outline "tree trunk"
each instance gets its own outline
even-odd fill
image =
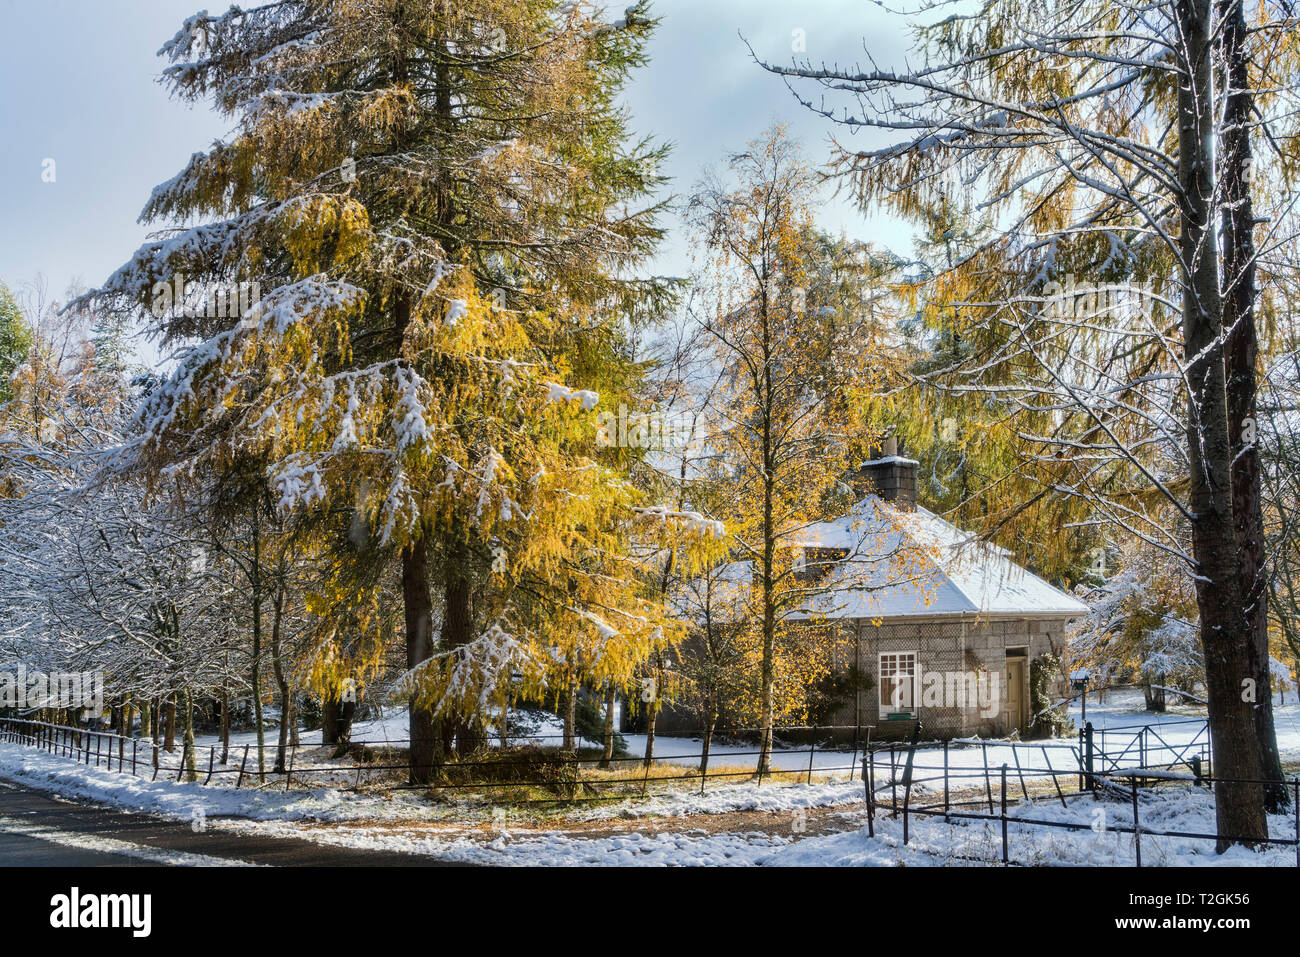
[[[1232,502],[1232,443],[1229,435],[1216,233],[1212,220],[1213,172],[1212,136],[1214,103],[1211,71],[1210,0],[1177,0],[1177,11],[1187,74],[1178,88],[1181,274],[1184,282],[1183,320],[1189,384],[1188,439],[1192,545],[1197,567],[1196,588],[1208,691],[1209,726],[1215,773],[1216,812],[1220,851],[1237,842],[1251,845],[1268,836],[1262,789],[1258,784],[1233,783],[1261,777],[1253,707],[1241,699],[1250,672],[1245,608],[1241,593]]]
[[[433,653],[433,632],[432,603],[429,585],[426,538],[421,534],[402,553],[402,577],[408,672],[430,659]],[[413,696],[408,708],[410,745],[409,762],[410,784],[429,784],[434,780],[436,768],[443,758],[442,736],[431,707],[417,702]]]
[[[140,736],[143,738],[153,738],[153,717],[150,698],[146,697],[141,701],[140,708],[140,721],[141,725]]]
[[[563,733],[562,748],[566,751],[574,750],[575,744],[576,706],[578,690],[578,682],[576,672],[571,669],[565,687],[563,703]]]
[[[344,701],[332,692],[325,695],[322,702],[322,744],[335,745],[334,756],[339,757],[346,753],[350,743],[350,735],[356,708],[356,701]]]
[[[185,764],[185,781],[192,783],[197,781],[195,746],[193,719],[193,705],[191,693],[188,688],[183,688],[179,694],[183,723],[184,760]],[[175,710],[174,703],[172,709],[172,720],[174,724]]]
[[[289,731],[294,719],[291,697],[290,686],[282,659],[281,638],[281,628],[283,601],[283,589],[277,588],[273,606],[273,617],[271,635],[271,650],[273,673],[278,690],[280,709],[280,718],[274,768],[275,773],[282,773],[286,771],[287,750],[289,743]]]
[[[230,697],[228,688],[222,687],[220,733],[222,749],[221,761],[223,765],[229,763],[230,737]]]
[[[252,620],[252,645],[251,680],[257,750],[257,765],[259,782],[265,782],[266,776],[265,747],[265,729],[261,685],[261,655],[262,651],[261,616],[262,586],[260,559],[260,532],[259,511],[260,503],[254,502],[252,510],[252,562],[250,574],[250,581]]]
[[[447,651],[463,646],[473,640],[474,632],[472,581],[466,570],[470,567],[471,558],[468,548],[461,542],[451,549],[447,562],[444,596],[444,616],[442,634],[442,648]],[[483,742],[482,726],[478,715],[468,716],[457,715],[448,723],[447,734],[453,740],[457,755],[462,759],[474,753]]]
[[[164,720],[165,726],[163,748],[169,753],[174,753],[175,749],[176,716],[177,705],[174,693],[167,698],[164,711]]]
[[[773,542],[769,539],[765,546],[763,649],[761,673],[760,728],[759,753],[756,774],[760,779],[770,771],[771,752],[773,747],[775,702],[774,697],[775,617],[775,609],[771,594],[771,570],[774,557]]]
[[[336,757],[345,753],[350,745],[351,732],[357,706],[356,701],[346,701],[342,703],[338,724]]]
[[[647,703],[646,726],[646,745],[643,757],[643,766],[648,768],[652,765],[654,758],[654,750],[656,734],[657,718],[660,710],[658,678],[656,678],[654,693],[651,700]]]
[[[616,694],[613,682],[608,682],[605,690],[604,703],[603,751],[599,767],[605,769],[611,767],[614,754],[614,714],[616,699]]]
[[[341,716],[341,699],[331,691],[326,693],[322,699],[322,745],[335,745],[339,743]]]
[[[1144,692],[1146,700],[1146,711],[1158,713],[1164,713],[1167,709],[1166,694],[1161,684],[1162,679],[1158,677],[1154,680],[1149,677],[1144,677]]]
[[[701,758],[699,769],[702,776],[707,774],[712,738],[717,719],[717,709],[710,695],[710,700],[706,706],[705,721],[704,725]]]
[[[1247,29],[1241,0],[1218,0],[1223,36],[1223,57],[1228,89],[1224,108],[1220,181],[1225,198],[1222,210],[1224,315],[1226,335],[1227,393],[1229,430],[1233,448],[1232,493],[1241,591],[1246,608],[1250,671],[1256,683],[1255,730],[1262,776],[1269,784],[1265,786],[1266,807],[1277,813],[1288,807],[1289,798],[1276,739],[1271,692],[1268,639],[1268,591],[1258,435],[1257,390],[1258,341],[1255,310],[1256,286],[1253,197],[1250,172],[1252,160],[1249,132],[1255,119],[1246,48]]]
[[[775,713],[774,686],[775,678],[776,598],[774,594],[777,529],[774,511],[775,482],[774,444],[772,435],[773,397],[771,376],[772,356],[768,295],[769,276],[765,263],[763,271],[761,295],[761,313],[764,356],[762,405],[763,510],[762,525],[763,547],[762,564],[763,644],[762,651],[760,701],[760,742],[756,773],[760,782],[770,769]]]

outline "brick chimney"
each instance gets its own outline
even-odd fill
[[[881,443],[872,450],[872,457],[860,465],[851,477],[854,489],[860,495],[874,494],[904,510],[915,509],[917,482],[916,475],[917,461],[900,456],[897,438],[891,435],[884,438]]]

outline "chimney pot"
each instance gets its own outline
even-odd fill
[[[860,495],[873,494],[903,510],[913,510],[916,505],[916,463],[899,455],[897,436],[890,435],[882,439],[877,453],[857,470],[853,477],[854,490]]]

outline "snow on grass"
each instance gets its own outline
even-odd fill
[[[719,786],[701,793],[697,790],[654,793],[644,798],[635,798],[574,813],[572,817],[583,820],[597,820],[660,817],[679,817],[697,814],[714,814],[741,811],[762,811],[771,812],[839,806],[863,802],[864,798],[863,784],[856,782],[817,782],[810,784],[780,784],[751,782]]]
[[[455,862],[510,866],[1001,866],[1001,828],[998,820],[954,820],[950,825],[938,817],[912,816],[908,845],[902,844],[902,819],[878,813],[874,837],[868,836],[864,810],[840,813],[846,831],[804,838],[795,833],[707,833],[702,829],[592,836],[556,831],[538,834],[512,831],[507,821],[495,835],[480,839],[370,826],[300,829],[272,823],[238,823],[231,826],[246,833],[304,837],[331,845],[405,852]],[[1097,826],[1105,820],[1116,826],[1131,825],[1131,813],[1126,802],[1096,801],[1086,795],[1074,797],[1065,809],[1056,801],[1025,802],[1009,810],[1014,819],[1008,826],[1010,858],[1016,864],[1039,866],[1131,866],[1136,862],[1133,835]],[[1257,852],[1239,846],[1216,855],[1214,839],[1174,838],[1142,834],[1143,866],[1294,866],[1294,848],[1276,845]],[[1141,793],[1140,815],[1143,829],[1214,833],[1214,803],[1210,790],[1172,785]],[[1288,816],[1270,817],[1270,833],[1276,838],[1291,839],[1295,832]],[[1027,820],[1065,822],[1081,826],[1080,831],[1029,825]]]
[[[1000,864],[1001,858],[1001,828],[998,820],[955,820],[946,824],[941,817],[911,817],[908,845],[902,845],[902,818],[893,819],[886,814],[877,816],[875,838],[868,838],[865,828],[801,841],[761,863],[844,866]],[[1131,810],[1125,802],[1095,800],[1085,795],[1072,797],[1066,809],[1054,800],[1019,804],[1008,812],[1014,819],[1008,826],[1009,857],[1014,863],[1035,866],[1133,866],[1136,862],[1133,834],[1110,830],[1111,826],[1132,826]],[[1164,837],[1144,832],[1141,842],[1143,866],[1295,866],[1294,847],[1272,846],[1257,852],[1239,846],[1217,855],[1214,840]],[[1168,786],[1140,792],[1139,820],[1143,829],[1213,834],[1215,830],[1213,793],[1206,788]],[[1270,835],[1287,841],[1295,838],[1295,828],[1287,814],[1269,817]],[[1027,820],[1071,823],[1086,828],[1079,830],[1026,825]]]
[[[222,788],[174,781],[172,777],[162,775],[155,781],[109,769],[81,764],[72,759],[13,743],[0,743],[0,777],[61,796],[91,800],[126,809],[189,821],[200,810],[206,817],[225,816],[283,820],[295,819],[342,820],[365,818],[403,819],[444,817],[449,811],[421,800],[409,791],[389,794],[353,794],[330,788],[286,791],[273,788]]]
[[[712,866],[763,864],[764,858],[793,839],[759,832],[710,834],[700,831],[648,833],[639,832],[592,838],[557,831],[534,836],[521,836],[508,828],[487,839],[464,836],[447,837],[420,831],[394,831],[386,828],[358,827],[304,830],[277,823],[231,823],[230,828],[246,834],[305,838],[333,846],[391,851],[434,857],[447,862],[502,866]]]

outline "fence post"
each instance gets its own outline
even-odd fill
[[[868,817],[868,827],[869,837],[874,837],[874,752],[869,749],[866,754],[867,761],[864,761],[864,780],[866,784],[866,790]]]
[[[949,743],[946,738],[943,743],[943,763],[944,785],[944,802],[945,822],[949,820],[947,816],[950,808],[949,785]]]
[[[237,780],[236,788],[238,789],[241,785],[245,772],[248,757],[249,745],[245,743],[240,770]]]
[[[994,812],[989,773],[987,750],[987,744],[981,744],[983,758],[984,774],[986,785],[986,793],[990,816]]]
[[[815,732],[810,747],[810,757],[809,761],[807,783],[811,786],[814,762],[815,750]]]
[[[1084,766],[1085,742],[1085,733],[1084,728],[1080,727],[1078,734],[1078,749],[1075,755],[1079,762],[1079,767],[1078,790],[1081,792],[1085,790]]]
[[[188,741],[183,741],[183,745],[181,758],[177,776],[175,782],[180,782],[185,772],[187,763],[187,759],[189,752],[189,745]]]
[[[213,774],[215,755],[215,745],[210,748],[210,755],[208,772],[203,784],[206,786],[210,781]]]
[[[1094,789],[1094,728],[1091,722],[1088,722],[1084,729],[1085,747],[1085,763],[1084,772],[1088,791]]]
[[[132,738],[132,772],[133,776],[138,776],[137,757],[138,739]]]
[[[1002,859],[1004,864],[1009,863],[1008,829],[1007,806],[1007,777],[1008,765],[1004,762],[1001,767],[1000,777],[1001,781],[1001,809]]]
[[[910,792],[912,784],[915,750],[921,734],[922,725],[918,719],[914,728],[904,771],[904,802],[903,806],[904,826],[904,845],[908,844],[909,832],[909,822]]]
[[[1147,735],[1147,727],[1143,726],[1139,732],[1139,766],[1144,769],[1147,767],[1148,761],[1147,754],[1148,750]],[[1142,783],[1145,784],[1145,778]]]
[[[890,749],[890,768],[891,802],[892,816],[895,820],[898,815],[897,788],[896,754],[895,747],[891,742]]]
[[[1138,868],[1142,867],[1138,802],[1138,784],[1137,775],[1131,776],[1131,788],[1134,829],[1134,834],[1136,865]]]

